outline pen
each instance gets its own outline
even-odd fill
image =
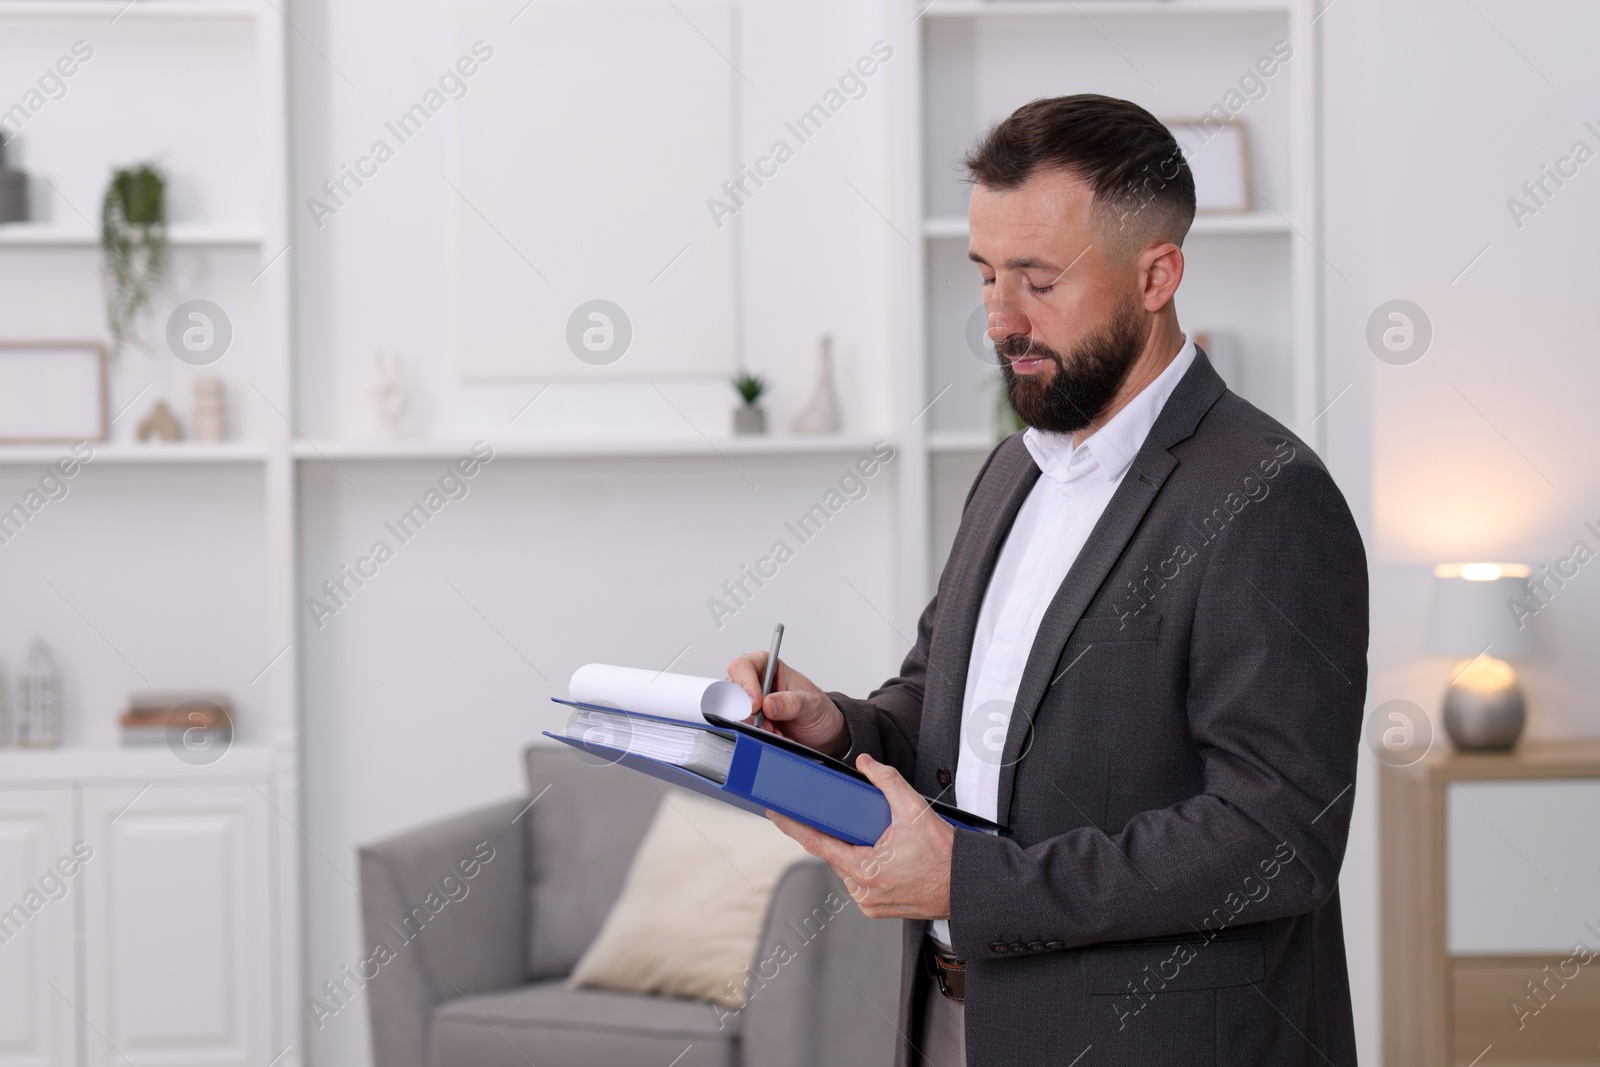
[[[762,685],[762,694],[763,700],[771,691],[775,679],[779,653],[784,630],[783,623],[775,624],[769,656],[764,673]],[[753,723],[758,728],[763,725],[764,719],[762,711],[758,709],[754,714]]]

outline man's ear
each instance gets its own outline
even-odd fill
[[[1171,302],[1182,279],[1184,271],[1184,257],[1180,247],[1171,241],[1150,246],[1140,255],[1141,265],[1140,273],[1143,307],[1148,312],[1159,312]]]

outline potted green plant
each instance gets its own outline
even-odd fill
[[[759,376],[742,371],[732,379],[732,384],[743,402],[733,411],[733,429],[736,434],[757,434],[766,432],[766,412],[757,402],[768,386],[765,380]]]
[[[105,292],[107,323],[111,338],[110,352],[114,357],[131,341],[138,341],[135,318],[145,308],[164,277],[168,250],[165,176],[154,164],[144,163],[114,170],[101,205],[102,270]]]

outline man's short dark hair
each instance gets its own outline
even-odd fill
[[[1171,132],[1147,110],[1131,102],[1093,93],[1033,100],[987,131],[963,160],[970,182],[1001,192],[1017,188],[1040,171],[1060,168],[1089,184],[1096,205],[1106,211],[1114,227],[1132,237],[1157,237],[1181,244],[1195,216],[1195,189],[1191,170]]]

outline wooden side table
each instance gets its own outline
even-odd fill
[[[1387,1067],[1492,1067],[1513,1064],[1600,1065],[1600,741],[1525,742],[1510,754],[1458,754],[1441,738],[1442,748],[1410,767],[1381,766],[1380,779],[1384,1049]]]

